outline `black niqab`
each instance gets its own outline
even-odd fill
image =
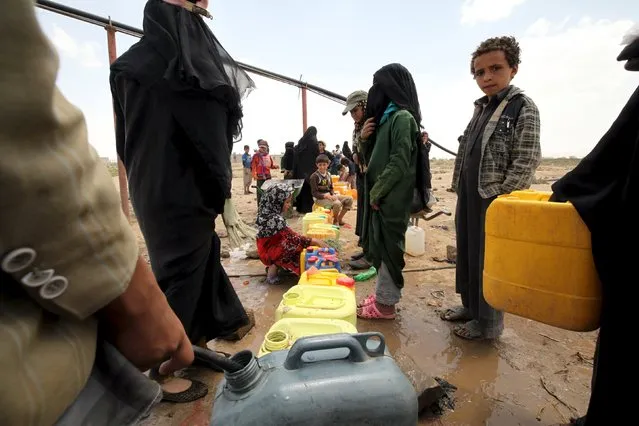
[[[250,79],[242,81],[234,65],[199,17],[184,9],[156,0],[151,0],[146,4],[144,20],[146,36],[120,57],[111,67],[110,83],[114,101],[117,152],[126,169],[132,204],[147,247],[153,272],[171,307],[182,323],[192,343],[229,335],[250,321],[220,261],[221,241],[214,231],[216,215],[223,212],[225,201],[231,194],[232,168],[230,163],[233,134],[239,131],[241,113],[240,96],[251,84]]]
[[[311,125],[300,139],[294,149],[294,179],[306,179],[316,170],[316,159],[319,154],[319,148],[317,136],[317,129]]]
[[[379,123],[390,101],[394,102],[399,108],[409,111],[420,127],[422,118],[416,87],[413,78],[409,71],[403,65],[395,63],[384,66],[374,74],[373,84],[368,93],[368,97],[366,111],[366,119],[374,117],[376,123]]]
[[[298,142],[294,149],[294,155],[293,178],[305,180],[300,192],[295,201],[297,211],[302,214],[311,212],[314,202],[309,181],[310,176],[316,169],[316,159],[319,154],[319,148],[317,136],[317,129],[311,125],[306,131],[302,137]]]
[[[554,201],[568,201],[572,203],[591,233],[592,254],[602,287],[602,302],[600,326],[594,365],[591,395],[585,425],[601,425],[610,423],[610,410],[616,407],[626,407],[618,413],[623,419],[619,424],[629,424],[634,415],[631,408],[635,402],[632,393],[620,392],[617,380],[628,375],[628,339],[634,335],[623,335],[637,308],[637,300],[632,287],[638,282],[636,265],[637,257],[636,245],[639,240],[639,146],[639,86],[611,127],[595,147],[576,167],[552,186]],[[627,47],[618,59],[627,60],[626,69],[631,69],[633,60],[639,59],[639,38],[634,56],[629,54]]]
[[[255,86],[251,78],[239,66],[226,51],[200,16],[180,7],[166,3],[161,0],[149,0],[145,6],[143,24],[144,34],[141,40],[135,44],[112,65],[111,70],[120,73],[144,86],[152,86],[163,78],[174,91],[193,91],[207,94],[214,97],[227,107],[233,136],[238,137],[241,132],[241,101]]]
[[[418,127],[421,127],[421,112],[416,87],[411,74],[405,67],[397,63],[393,63],[380,68],[374,75],[373,84],[368,93],[366,112],[366,118],[374,118],[378,126],[391,100],[401,109],[409,111],[417,123]],[[419,154],[417,158],[415,190],[410,211],[414,214],[426,209],[429,200],[430,178],[430,168],[428,158],[428,153],[424,153],[421,133],[417,132],[414,136]]]
[[[350,160],[353,161],[353,154],[348,144],[348,141],[344,141],[344,143],[342,149],[342,154]]]
[[[287,142],[285,145],[285,152],[282,158],[281,163],[281,168],[284,170],[292,171],[294,164],[294,142]]]

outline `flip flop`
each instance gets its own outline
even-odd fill
[[[475,320],[471,320],[464,324],[456,326],[453,330],[454,334],[461,338],[468,340],[472,340],[476,341],[485,340],[479,321]]]
[[[357,309],[357,317],[362,319],[366,319],[370,320],[375,319],[394,320],[396,317],[396,313],[388,314],[384,314],[380,312],[375,303],[371,303],[373,304],[366,305],[362,307]]]
[[[464,321],[469,321],[473,319],[468,309],[463,306],[458,306],[450,308],[445,310],[441,313],[440,318],[445,321],[453,322]]]
[[[361,308],[368,305],[373,304],[374,304],[376,300],[376,296],[375,294],[371,294],[362,300],[357,306],[357,308]]]

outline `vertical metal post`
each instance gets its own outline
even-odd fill
[[[302,99],[302,110],[303,128],[303,132],[307,132],[306,131],[308,127],[307,118],[307,91],[306,87],[303,86],[301,89]]]
[[[128,187],[126,174],[124,166],[118,156],[117,163],[118,161],[118,174],[121,204],[122,209],[126,217],[130,219],[129,202]],[[107,35],[109,64],[111,64],[117,59],[116,40],[115,33],[117,32],[113,26],[106,26]],[[114,114],[114,127],[115,125],[115,112]]]

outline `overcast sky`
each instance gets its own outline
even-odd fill
[[[387,63],[400,62],[410,70],[417,85],[425,126],[432,139],[456,151],[458,137],[463,131],[472,113],[472,102],[482,95],[470,76],[469,57],[480,41],[492,36],[513,35],[520,41],[522,52],[520,71],[513,82],[531,96],[540,108],[543,156],[582,156],[589,152],[614,119],[639,82],[639,73],[629,73],[616,59],[624,33],[637,22],[639,2],[626,0],[452,0],[446,2],[430,0],[325,0],[321,1],[265,0],[211,1],[209,9],[213,16],[210,26],[220,41],[236,60],[306,81],[344,95],[359,89],[369,89],[374,71]],[[116,158],[109,82],[105,29],[41,10],[38,16],[45,31],[58,49],[61,59],[58,81],[63,93],[85,113],[89,125],[90,141],[102,156]],[[258,138],[268,139],[274,152],[281,152],[286,141],[297,141],[302,135],[301,97],[297,88],[254,76],[257,87],[244,102],[245,113],[243,139],[234,149],[239,153],[245,143],[255,146]],[[331,147],[351,138],[352,124],[350,117],[341,115],[342,105],[309,93],[308,108],[309,125],[318,127],[318,136]],[[64,4],[141,28],[145,0],[58,0]],[[117,50],[122,53],[137,40],[120,33],[117,38]],[[433,148],[430,157],[447,158],[442,151]]]

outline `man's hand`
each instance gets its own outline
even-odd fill
[[[328,193],[324,195],[324,199],[334,201],[335,199],[335,198],[332,194]]]
[[[188,366],[193,362],[194,356],[192,346],[180,321],[170,307],[145,260],[140,257],[128,288],[124,293],[100,311],[100,323],[107,335],[108,340],[131,362],[142,371],[154,367],[163,362],[160,368],[160,374],[168,374]]]
[[[374,131],[376,126],[375,120],[373,117],[366,120],[363,127],[361,132],[360,137],[362,140],[366,140],[372,135]]]

